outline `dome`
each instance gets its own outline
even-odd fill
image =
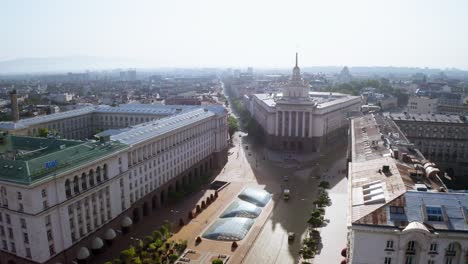
[[[90,255],[90,254],[89,250],[85,247],[81,247],[78,251],[77,255],[77,259],[79,260],[83,260],[87,259]]]
[[[104,245],[104,243],[102,239],[98,237],[95,237],[92,242],[91,245],[91,249],[95,250],[98,249],[102,248]]]
[[[130,227],[133,223],[132,219],[130,217],[126,216],[122,219],[121,224],[121,226],[124,227]]]
[[[107,240],[113,240],[116,236],[116,232],[111,228],[110,228],[106,230],[103,236],[104,239]]]
[[[425,232],[430,233],[426,226],[423,224],[415,221],[408,224],[403,231],[403,232],[414,231],[421,231]]]

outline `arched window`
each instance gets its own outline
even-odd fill
[[[75,194],[78,194],[80,192],[79,187],[79,181],[78,176],[75,176],[73,182],[73,189]]]
[[[107,164],[104,164],[103,167],[103,176],[104,180],[107,180],[108,178],[108,168]]]
[[[81,181],[82,189],[85,190],[87,189],[87,177],[86,173],[82,173],[81,177]]]
[[[97,183],[101,183],[102,179],[101,181],[101,167],[98,167],[96,171],[96,173]]]
[[[94,171],[92,170],[90,170],[89,173],[89,184],[91,187],[95,185],[94,175]]]
[[[65,182],[65,185],[66,197],[69,198],[72,196],[71,190],[70,181],[68,178]]]

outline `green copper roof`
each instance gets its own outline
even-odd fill
[[[105,143],[97,142],[88,142],[68,140],[28,137],[8,135],[0,138],[0,180],[8,181],[21,184],[30,184],[45,179],[69,170],[75,169],[85,164],[93,162],[98,159],[106,157],[128,147],[127,145],[116,142],[109,142]]]

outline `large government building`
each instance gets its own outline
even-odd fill
[[[291,79],[284,86],[282,93],[274,94],[254,94],[249,101],[250,103],[249,110],[254,119],[261,125],[267,137],[267,143],[271,148],[276,149],[290,151],[305,151],[312,152],[319,151],[320,147],[332,141],[338,137],[346,138],[346,132],[349,122],[347,118],[351,113],[360,111],[361,100],[360,97],[336,93],[318,92],[310,92],[309,85],[303,80],[298,66],[296,53],[296,62]]]
[[[86,260],[91,254],[116,238],[121,230],[127,229],[143,216],[156,209],[167,201],[169,192],[177,191],[226,161],[228,143],[227,112],[223,106],[200,107],[182,106],[124,105],[118,107],[98,106],[85,108],[78,110],[0,124],[2,131],[0,140],[0,263],[72,263],[77,260]],[[47,128],[67,139],[52,137],[45,138],[35,137],[41,128]],[[99,141],[84,140],[101,130]]]
[[[450,192],[441,180],[441,172],[436,164],[429,160],[419,151],[418,147],[410,142],[390,117],[377,114],[356,118],[351,121],[350,147],[348,171],[348,234],[347,263],[358,264],[373,264],[377,263],[390,264],[402,263],[406,264],[467,263],[468,259],[468,194]]]

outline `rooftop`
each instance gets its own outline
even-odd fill
[[[2,137],[0,143],[0,180],[27,185],[43,180],[80,167],[85,164],[94,162],[100,158],[104,158],[122,150],[127,148],[127,146],[118,142],[108,142],[104,143],[96,142],[89,142],[66,140],[51,138],[42,138],[8,135]]]
[[[351,123],[351,133],[352,161],[349,168],[350,201],[351,205],[350,218],[351,223],[374,221],[368,217],[385,205],[403,195],[408,191],[419,189],[423,186],[429,192],[438,192],[447,189],[437,174],[439,170],[422,155],[406,138],[393,121],[385,116],[372,114],[353,119]]]
[[[310,104],[311,102],[315,103],[317,108],[323,108],[342,103],[347,101],[351,99],[357,98],[359,97],[340,93],[318,92],[309,92],[309,97],[313,100],[309,101],[297,100],[295,101],[291,99],[287,99],[292,103],[299,103],[297,104],[303,103]],[[276,93],[268,94],[254,94],[258,99],[264,102],[267,106],[272,107],[276,106],[277,102],[282,99],[282,93]]]
[[[398,122],[399,121],[407,121],[426,122],[449,123],[468,123],[468,117],[456,115],[452,115],[430,114],[422,114],[396,113],[392,113],[387,115],[394,120]]]
[[[190,111],[161,119],[151,121],[134,126],[130,128],[126,128],[119,130],[114,129],[109,132],[112,140],[126,144],[133,145],[154,137],[173,131],[191,124],[211,117],[216,114],[214,112],[204,108],[197,108]]]
[[[197,106],[177,105],[167,105],[135,104],[124,104],[113,107],[106,105],[88,106],[74,110],[47,115],[39,116],[31,118],[22,119],[15,123],[13,122],[0,122],[0,129],[10,130],[26,128],[31,125],[34,125],[52,121],[94,113],[124,114],[139,114],[158,115],[167,116],[190,111],[197,108]]]

